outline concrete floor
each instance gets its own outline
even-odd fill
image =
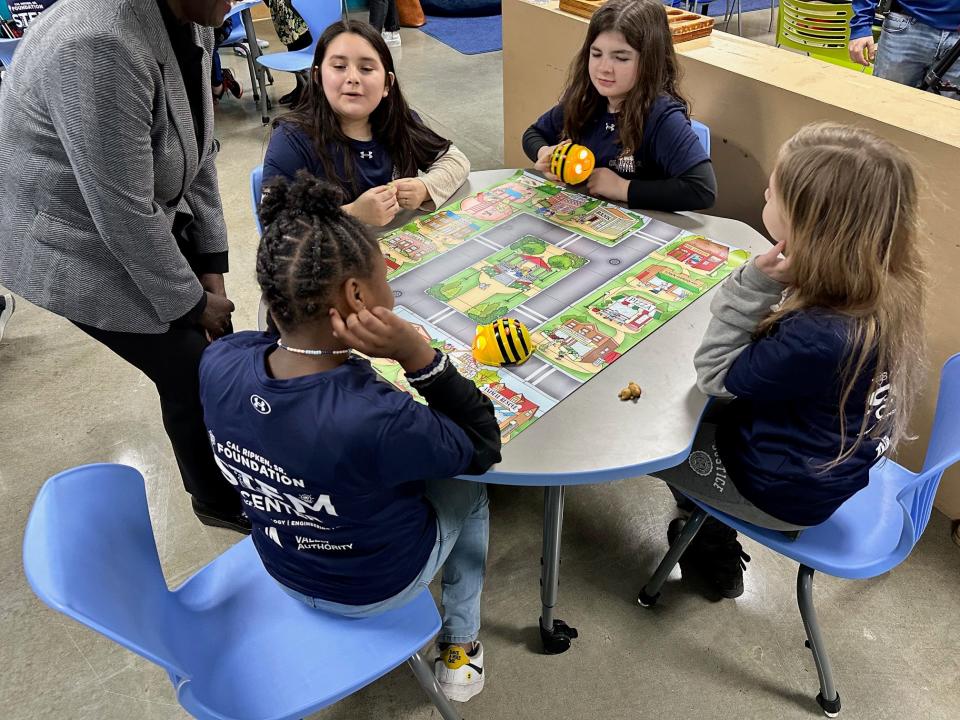
[[[532,489],[491,487],[492,518],[491,549],[483,609],[488,678],[486,691],[462,708],[467,718],[784,718],[818,718],[816,676],[794,600],[795,565],[753,544],[744,597],[713,604],[675,576],[654,611],[637,608],[635,594],[664,552],[672,502],[663,485],[641,478],[606,485],[571,489],[567,503],[559,616],[579,628],[581,637],[567,655],[541,656],[537,631],[542,492]],[[9,515],[0,536],[0,714],[8,720],[67,718],[83,720],[167,720],[186,717],[161,670],[43,606],[28,589],[20,563],[21,534],[34,496],[45,478],[66,467],[96,461],[124,462],[140,469],[147,477],[150,507],[163,567],[174,586],[238,539],[234,534],[202,527],[192,515],[161,425],[154,387],[134,370],[61,319],[22,302],[0,347],[3,431],[0,436],[0,501]],[[950,542],[948,520],[936,512],[925,536],[908,561],[888,575],[870,581],[848,582],[817,576],[815,593],[847,718],[916,718],[948,720],[960,716],[960,550]],[[501,54],[462,56],[418,31],[405,29],[398,65],[404,91],[418,112],[469,155],[476,169],[499,167],[502,155]],[[217,133],[223,143],[220,178],[232,249],[228,290],[237,305],[236,327],[253,327],[258,295],[252,272],[256,239],[249,206],[248,173],[260,160],[268,137],[250,100],[227,99],[219,109]],[[315,717],[332,720],[371,717],[411,720],[438,717],[404,667]],[[766,10],[746,18],[747,31],[766,32]],[[290,88],[290,79],[278,73],[275,98]],[[245,67],[232,55],[227,60],[243,81]],[[268,23],[259,30],[277,46]]]

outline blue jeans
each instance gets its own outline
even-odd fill
[[[947,52],[960,37],[957,31],[939,30],[922,23],[913,17],[899,13],[889,13],[885,18],[875,61],[874,75],[913,87],[919,87],[929,68]],[[960,61],[945,74],[944,78],[954,84],[960,84]],[[958,99],[957,93],[947,92],[943,96]]]
[[[437,540],[425,565],[418,576],[401,592],[381,602],[358,606],[336,603],[307,596],[281,585],[288,594],[319,610],[353,618],[374,616],[408,603],[428,586],[439,570],[443,567],[441,600],[443,607],[443,623],[437,642],[462,644],[476,640],[480,626],[480,600],[485,572],[489,533],[489,510],[485,484],[454,479],[442,479],[427,482],[426,496],[436,512],[438,529]]]

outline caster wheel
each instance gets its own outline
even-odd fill
[[[572,639],[578,638],[578,631],[571,627],[561,620],[554,621],[552,630],[545,629],[542,625],[542,618],[539,626],[543,648],[545,654],[560,654],[565,652],[570,648]]]
[[[840,698],[838,692],[836,697],[833,701],[828,701],[823,698],[822,694],[818,694],[816,699],[826,717],[835,718],[839,715],[841,708]]]

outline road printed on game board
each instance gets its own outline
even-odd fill
[[[685,308],[749,258],[746,252],[558,186],[521,170],[509,180],[386,234],[380,241],[400,315],[412,323],[494,402],[505,443],[517,435],[544,413]],[[523,320],[530,329],[538,350],[525,364],[504,369],[477,365],[469,351],[477,326],[506,315]],[[377,360],[373,364],[383,377],[405,391],[415,394],[394,362]]]

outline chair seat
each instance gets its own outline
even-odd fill
[[[372,618],[348,619],[315,610],[286,594],[266,572],[249,537],[194,575],[175,592],[178,601],[204,626],[206,648],[198,658],[194,647],[188,670],[192,678],[178,687],[181,704],[192,714],[244,720],[283,720],[301,718],[333,703],[389,672],[427,644],[441,627],[440,617],[428,590],[407,605]]]
[[[266,67],[272,70],[290,72],[294,72],[306,70],[311,67],[313,60],[315,48],[311,47],[303,50],[288,52],[281,52],[265,54],[258,57],[257,62]]]
[[[891,460],[885,460],[872,468],[869,485],[844,503],[828,520],[817,526],[804,530],[796,540],[792,540],[783,533],[758,527],[727,515],[694,500],[696,504],[739,532],[787,557],[814,569],[834,576],[852,579],[868,578],[884,573],[901,562],[912,549],[912,524],[896,497],[902,489],[917,476]]]

